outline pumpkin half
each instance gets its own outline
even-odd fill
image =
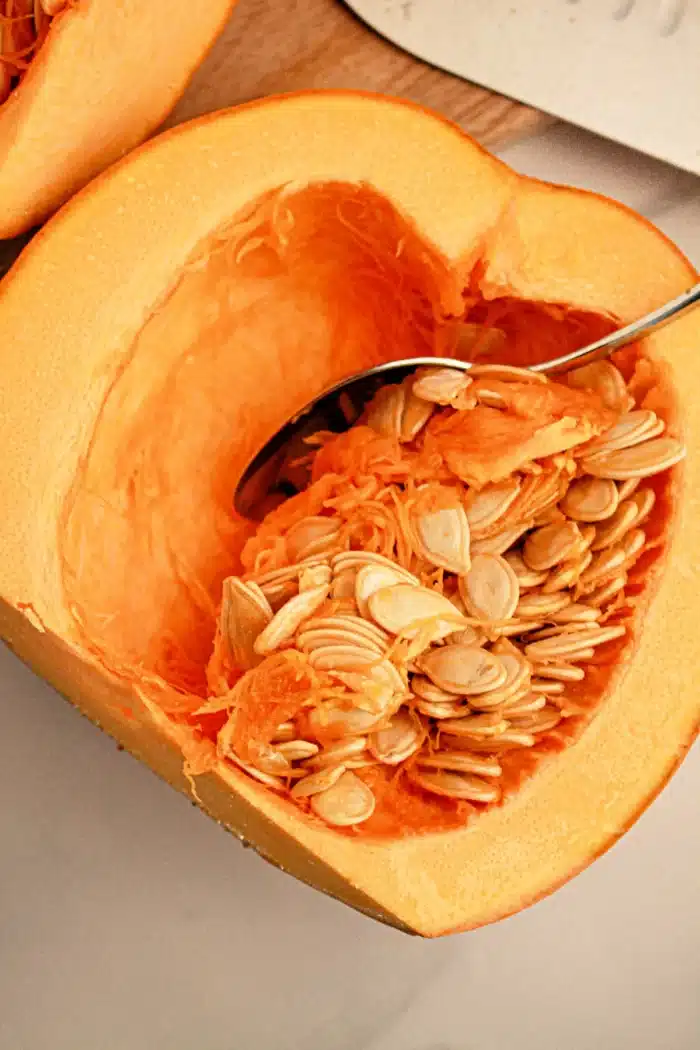
[[[595,697],[596,714],[573,744],[550,754],[504,803],[447,829],[416,801],[402,827],[375,834],[332,829],[217,756],[212,741],[217,731],[193,713],[203,704],[223,579],[235,573],[252,525],[233,514],[232,495],[246,463],[278,426],[323,387],[385,358],[455,352],[455,324],[495,317],[508,338],[502,354],[515,365],[563,352],[662,303],[696,279],[692,267],[669,241],[642,219],[609,199],[520,177],[442,119],[411,105],[377,97],[318,93],[266,100],[176,129],[137,151],[71,202],[26,249],[0,288],[2,343],[0,518],[0,627],[8,645],[98,724],[275,865],[374,917],[406,930],[430,936],[478,926],[508,915],[549,893],[610,846],[638,816],[681,761],[698,728],[700,703],[691,672],[698,654],[696,553],[700,532],[692,496],[699,484],[700,406],[683,392],[693,388],[700,334],[698,314],[665,328],[634,351],[645,400],[686,443],[691,455],[664,480],[655,511],[658,547],[646,573],[628,640]]]
[[[205,4],[159,0],[146,4],[133,0],[116,4],[103,0],[0,0],[0,239],[15,236],[36,225],[99,172],[142,141],[163,121],[184,91],[191,76],[222,27],[236,0],[210,0]]]

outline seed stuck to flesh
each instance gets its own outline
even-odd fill
[[[441,689],[449,693],[465,696],[477,696],[503,685],[507,677],[506,669],[498,657],[484,649],[460,645],[448,645],[432,650],[421,658],[420,665],[422,671]]]

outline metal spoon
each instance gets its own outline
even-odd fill
[[[322,430],[343,431],[349,427],[347,408],[351,406],[356,418],[360,417],[365,406],[383,384],[399,382],[420,366],[446,367],[468,371],[473,363],[449,358],[421,357],[389,361],[354,375],[325,390],[294,415],[263,447],[250,463],[239,481],[234,497],[234,506],[239,513],[254,519],[259,517],[259,510],[265,497],[275,491],[291,496],[298,488],[286,477],[280,477],[280,470],[287,457],[287,447],[291,442]],[[636,321],[582,348],[556,358],[532,366],[531,371],[555,375],[606,358],[617,349],[652,332],[700,303],[700,282],[674,299]]]

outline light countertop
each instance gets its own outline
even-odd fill
[[[89,724],[5,650],[0,651],[0,1050],[512,1050],[699,1050],[700,1030],[700,749],[697,745],[667,789],[624,839],[583,874],[546,901],[494,927],[430,943],[412,939],[368,920],[267,866]],[[602,191],[623,200],[654,220],[700,266],[700,181],[574,129],[560,126],[502,151],[505,160],[525,172]]]

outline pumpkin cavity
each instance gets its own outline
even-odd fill
[[[673,499],[673,465],[683,454],[675,429],[675,397],[662,373],[634,347],[617,356],[614,369],[569,382],[534,382],[518,368],[566,352],[611,330],[613,319],[552,303],[487,298],[480,290],[480,262],[451,266],[388,201],[368,186],[322,183],[268,193],[203,244],[144,323],[120,364],[63,514],[60,539],[66,595],[75,616],[75,637],[109,669],[140,684],[149,676],[168,685],[157,694],[169,718],[206,754],[222,759],[342,834],[405,835],[462,826],[485,807],[502,804],[547,756],[572,744],[613,687],[630,656],[666,550]],[[339,436],[322,435],[277,464],[291,498],[273,497],[258,528],[234,515],[233,492],[246,463],[292,412],[333,381],[386,359],[432,355],[462,357],[482,364],[467,383],[424,373],[392,395],[382,394],[368,416]],[[620,448],[620,423],[628,412],[653,413],[652,439]]]

